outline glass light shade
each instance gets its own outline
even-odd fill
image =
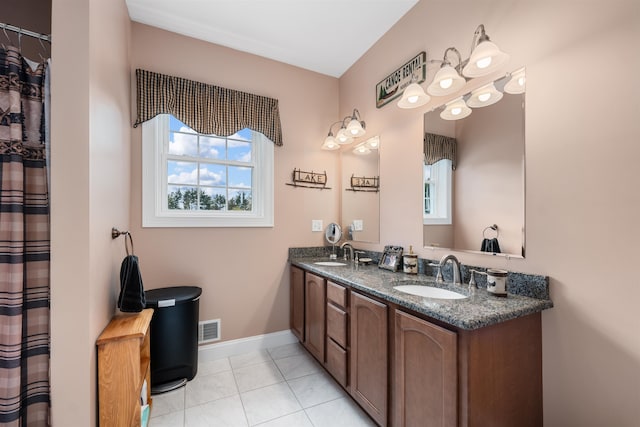
[[[353,152],[355,153],[353,154],[362,155],[368,154],[372,151],[364,144],[363,144],[354,148]]]
[[[341,128],[338,132],[336,136],[336,140],[338,144],[344,145],[349,144],[353,142],[353,137],[350,136],[346,128]]]
[[[420,107],[430,101],[431,97],[425,93],[423,89],[418,83],[412,83],[406,87],[403,93],[402,97],[397,104],[399,108],[408,109]]]
[[[504,91],[510,94],[521,94],[525,92],[526,88],[526,82],[525,69],[524,68],[517,70],[512,74],[510,79],[504,87]]]
[[[335,150],[339,148],[340,146],[334,137],[330,134],[324,141],[321,148],[324,150]]]
[[[366,132],[361,122],[356,119],[352,119],[347,126],[346,130],[351,137],[358,137],[363,136]]]
[[[442,96],[454,93],[460,89],[466,84],[466,80],[458,74],[458,72],[451,65],[445,65],[437,72],[431,84],[427,87],[427,91],[430,95],[437,96]]]
[[[445,109],[441,112],[440,117],[446,120],[458,120],[466,117],[470,115],[472,111],[466,104],[461,97],[452,101],[446,105]]]
[[[491,83],[473,91],[472,92],[470,97],[467,101],[467,105],[473,108],[477,108],[486,106],[491,105],[499,101],[504,95],[496,89],[493,83]]]
[[[498,69],[508,61],[509,55],[503,52],[492,42],[487,40],[478,44],[472,53],[467,64],[463,69],[463,75],[467,77],[474,78],[486,75]]]
[[[379,141],[379,136],[374,136],[366,141],[365,144],[369,149],[378,149],[379,147],[380,139]]]

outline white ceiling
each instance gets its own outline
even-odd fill
[[[338,78],[358,59],[419,0],[126,0],[131,20],[268,58]]]

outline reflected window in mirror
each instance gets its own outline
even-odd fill
[[[423,224],[452,224],[452,164],[451,160],[443,159],[431,165],[423,165],[424,200],[423,207]]]

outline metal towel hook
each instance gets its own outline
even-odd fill
[[[116,228],[114,226],[111,231],[112,240],[113,239],[115,239],[122,235],[126,236],[125,237],[125,251],[126,249],[127,256],[134,255],[134,248],[132,236],[130,232],[128,231],[120,231]],[[129,244],[131,248],[130,250],[129,248]],[[127,239],[128,236],[128,241]]]

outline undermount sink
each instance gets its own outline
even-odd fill
[[[314,262],[315,265],[326,266],[344,266],[348,264],[344,263],[335,261],[321,261],[319,262]]]
[[[394,286],[395,290],[406,293],[419,296],[440,299],[462,299],[467,298],[467,296],[456,292],[445,289],[430,286],[420,285],[400,285],[398,286]]]

